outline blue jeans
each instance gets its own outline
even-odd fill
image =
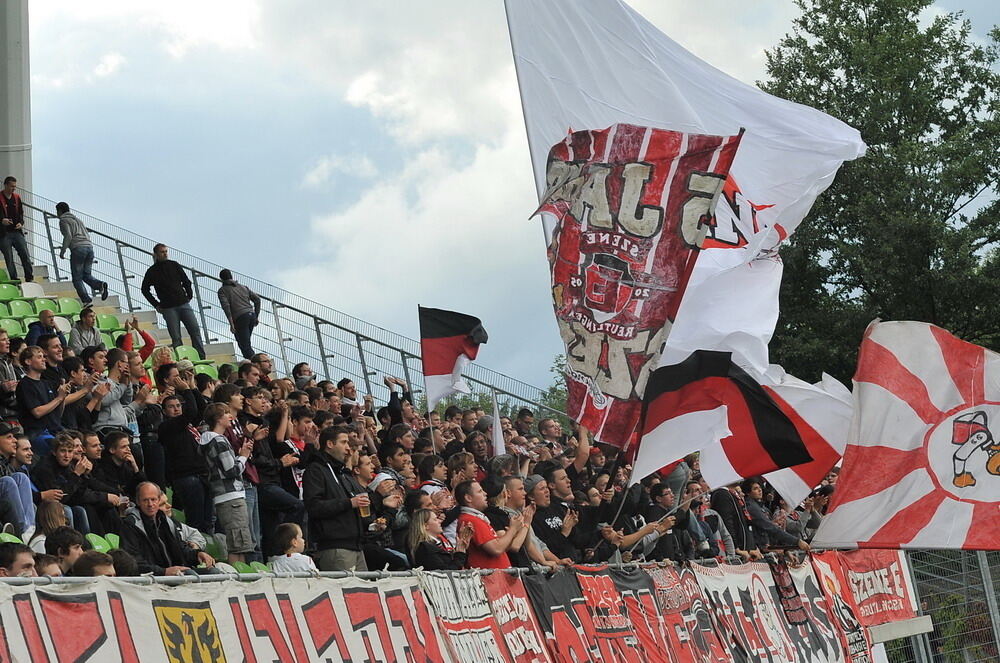
[[[96,291],[101,289],[104,283],[92,276],[91,269],[94,262],[94,252],[92,246],[82,246],[70,249],[70,265],[72,282],[80,299],[84,304],[91,303],[93,298],[91,292],[83,286],[88,286],[91,290]]]
[[[251,343],[251,335],[254,328],[257,324],[257,319],[253,312],[249,312],[242,315],[235,319],[234,323],[234,334],[241,353],[245,359],[251,359],[254,354]]]
[[[184,511],[188,525],[207,534],[213,533],[215,517],[213,500],[206,483],[198,476],[191,475],[173,478],[173,504]]]
[[[11,232],[4,232],[0,239],[0,252],[2,252],[10,278],[14,279],[18,278],[13,256],[14,250],[16,250],[19,257],[25,273],[25,281],[33,281],[33,275],[31,261],[27,249],[27,244],[23,232],[19,231],[13,231]]]
[[[85,535],[90,533],[89,519],[85,509],[80,506],[64,506],[64,513],[66,514],[68,525],[74,529]]]
[[[0,478],[0,498],[8,501],[11,505],[14,516],[17,521],[15,525],[22,533],[26,528],[35,526],[35,509],[32,497],[30,477],[22,472],[15,472],[11,475]]]
[[[248,482],[244,482],[245,499],[250,522],[250,530],[254,543],[255,548],[253,552],[246,555],[247,562],[256,561],[263,562],[261,551],[261,527],[259,513],[258,494],[256,486]]]
[[[185,327],[191,339],[191,344],[198,352],[201,358],[205,360],[206,356],[196,315],[189,302],[175,307],[162,308],[160,312],[166,323],[173,347],[183,345],[181,334],[181,323]]]

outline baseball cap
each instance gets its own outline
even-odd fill
[[[524,488],[527,493],[531,493],[535,487],[539,484],[544,482],[544,479],[541,475],[535,474],[533,475],[529,475],[524,481]]]

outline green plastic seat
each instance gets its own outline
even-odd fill
[[[109,545],[111,550],[114,550],[120,548],[120,538],[118,534],[112,533],[107,533],[104,538]]]
[[[50,310],[56,313],[60,312],[56,301],[50,298],[38,298],[34,300],[34,309],[37,314],[44,310]]]
[[[109,350],[115,347],[114,342],[110,334],[101,331],[100,336],[101,340],[105,347],[105,348]]]
[[[263,573],[269,573],[270,569],[264,564],[258,561],[254,561],[250,563],[251,568],[256,572]]]
[[[193,371],[197,374],[206,374],[210,375],[214,379],[218,379],[218,371],[216,367],[212,364],[196,364]]]
[[[197,365],[200,364],[211,364],[211,360],[202,360],[198,352],[193,346],[179,345],[174,350],[175,357],[178,361],[186,359]]]
[[[202,532],[202,534],[206,540],[205,552],[217,560],[221,560],[222,552],[217,540],[212,535]]]
[[[19,543],[23,544],[24,543],[21,538],[20,538],[15,535],[5,532],[0,532],[0,542]]]
[[[9,308],[7,304],[3,302],[0,302],[0,318],[9,318],[10,316]]]
[[[109,332],[122,329],[123,328],[118,318],[114,314],[101,313],[97,315],[97,327],[103,331],[107,331]]]
[[[102,537],[94,533],[88,533],[85,537],[87,541],[89,541],[93,549],[106,554],[111,548],[108,542]]]
[[[239,573],[255,573],[254,569],[249,565],[243,562],[235,562],[233,565]]]
[[[0,301],[10,301],[19,299],[23,299],[21,293],[18,287],[9,283],[2,283],[0,286]]]
[[[83,307],[80,301],[71,297],[60,297],[58,300],[59,313],[66,316],[71,316],[74,320],[78,315]]]
[[[10,317],[15,318],[24,319],[37,318],[37,313],[31,303],[23,300],[13,300],[9,302]]]
[[[5,268],[0,268],[0,283],[18,283],[21,281],[18,279],[11,279],[8,272]]]
[[[175,521],[186,524],[186,514],[181,509],[174,508],[172,511],[172,516]]]
[[[6,330],[11,337],[25,337],[25,331],[23,326],[19,320],[8,318],[0,319],[0,328]]]

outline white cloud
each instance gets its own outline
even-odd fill
[[[113,52],[104,55],[93,69],[93,76],[99,78],[110,76],[117,72],[126,61],[126,59],[121,53]]]
[[[318,189],[330,181],[333,175],[339,173],[362,179],[370,179],[378,175],[378,169],[369,157],[362,155],[343,156],[334,154],[321,157],[308,170],[303,177],[300,187],[306,189]]]

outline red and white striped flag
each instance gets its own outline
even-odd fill
[[[832,502],[812,544],[824,547],[1000,549],[1000,355],[961,340],[939,327],[919,322],[873,322],[867,330],[861,346],[854,382],[855,416]]]

